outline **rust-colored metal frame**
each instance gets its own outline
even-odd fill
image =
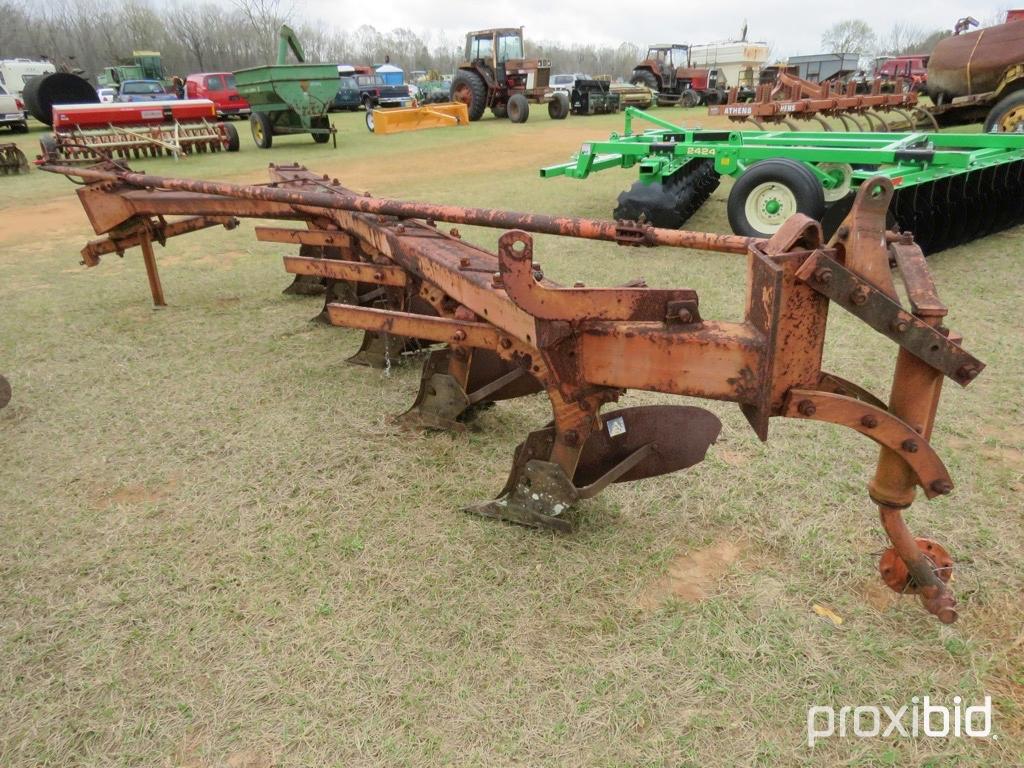
[[[832,241],[824,243],[819,223],[797,214],[769,240],[656,229],[646,225],[405,202],[361,195],[299,166],[271,166],[272,184],[243,186],[149,176],[106,165],[90,170],[51,166],[44,169],[80,177],[87,183],[77,193],[100,239],[87,245],[85,264],[96,265],[100,254],[139,244],[156,274],[151,241],[244,217],[304,221],[307,228],[257,227],[259,240],[300,245],[300,256],[285,256],[286,269],[300,278],[322,282],[327,298],[322,316],[331,324],[365,330],[364,342],[352,362],[387,365],[405,351],[438,345],[426,359],[419,397],[403,418],[414,425],[458,429],[480,404],[544,391],[552,404],[552,424],[530,435],[518,449],[502,496],[472,509],[480,514],[560,530],[572,529],[568,508],[611,484],[664,473],[698,463],[719,432],[718,419],[704,409],[676,406],[600,411],[632,388],[738,403],[758,437],[766,441],[772,416],[811,419],[849,427],[881,445],[878,467],[869,489],[894,548],[885,562],[887,584],[919,594],[927,609],[948,623],[957,617],[945,559],[936,560],[937,545],[913,538],[901,515],[920,488],[928,498],[952,492],[953,480],[929,442],[944,377],[967,386],[984,368],[941,323],[945,314],[921,251],[909,237],[885,231],[885,215],[893,190],[889,181],[879,177],[861,186],[852,210]],[[631,245],[669,245],[746,255],[748,293],[743,323],[703,319],[696,290],[656,289],[637,284],[615,288],[563,287],[548,281],[534,258],[531,231]],[[898,351],[889,403],[821,368],[829,304],[836,303],[896,343]],[[457,229],[443,230],[438,221],[502,228],[496,254],[463,241]],[[911,303],[904,309],[895,290],[889,260],[896,262]],[[164,216],[187,216],[167,224]]]

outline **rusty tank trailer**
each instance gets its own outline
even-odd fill
[[[97,235],[83,250],[84,263],[95,266],[103,255],[141,246],[155,304],[164,302],[152,243],[214,225],[234,226],[238,217],[282,220],[286,226],[258,226],[257,239],[300,246],[300,254],[284,256],[285,269],[298,280],[321,283],[327,297],[323,315],[331,324],[364,331],[363,343],[351,362],[384,366],[404,351],[420,348],[425,358],[419,395],[401,419],[412,426],[458,430],[480,405],[544,392],[552,408],[552,422],[530,433],[515,451],[508,479],[498,497],[466,508],[483,516],[565,532],[573,530],[572,507],[611,485],[678,471],[699,463],[718,437],[721,424],[713,413],[687,404],[606,409],[632,388],[736,403],[760,440],[768,440],[770,419],[789,418],[843,425],[880,445],[878,465],[867,490],[892,546],[880,557],[880,577],[895,591],[918,595],[926,609],[947,623],[957,620],[956,601],[948,585],[954,562],[942,544],[913,536],[903,517],[920,490],[928,499],[953,492],[953,481],[930,441],[943,380],[967,387],[985,367],[944,324],[946,313],[921,250],[909,235],[886,230],[886,213],[894,187],[885,177],[863,184],[844,223],[827,243],[817,222],[795,214],[769,239],[657,229],[648,225],[369,198],[300,166],[271,166],[271,185],[236,185],[147,175],[110,163],[90,169],[44,164],[43,169],[82,180],[78,195]],[[618,287],[561,286],[549,280],[534,258],[532,232],[636,246],[686,247],[734,254],[746,260],[747,295],[743,322],[722,322],[704,316],[696,289],[651,289],[641,281]],[[896,350],[889,401],[821,368],[827,317],[836,305],[893,342]],[[495,253],[470,244],[438,221],[502,229]],[[889,263],[895,264],[908,298],[901,301]]]

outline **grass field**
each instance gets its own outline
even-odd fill
[[[310,323],[320,300],[283,296],[282,248],[255,242],[251,224],[178,238],[157,254],[170,307],[153,310],[137,250],[88,270],[78,265],[80,246],[94,236],[67,180],[36,171],[0,180],[0,366],[15,394],[0,420],[0,766],[557,766],[1018,766],[1024,763],[1024,381],[1021,232],[1014,229],[930,259],[953,326],[989,368],[965,391],[947,381],[933,441],[959,484],[954,494],[910,509],[911,529],[945,543],[955,558],[961,621],[948,627],[880,585],[875,562],[886,543],[865,490],[878,450],[852,432],[819,424],[776,420],[769,444],[759,444],[735,406],[705,404],[724,420],[723,435],[704,463],[682,473],[613,488],[583,506],[578,533],[561,537],[463,515],[458,506],[491,497],[503,484],[516,442],[550,417],[542,396],[497,405],[463,435],[403,433],[389,418],[412,404],[420,373],[415,362],[383,372],[345,364],[360,334]],[[540,113],[523,126],[488,119],[464,129],[372,137],[357,114],[337,114],[338,150],[293,136],[257,151],[244,124],[239,154],[134,162],[153,173],[231,180],[264,180],[267,162],[299,161],[374,195],[602,217],[634,176],[609,171],[584,182],[539,179],[536,171],[621,125],[618,116],[552,122]],[[642,274],[652,286],[697,288],[705,317],[741,319],[744,287],[742,258],[664,249],[642,251],[538,236],[536,257],[554,280],[608,286]],[[806,746],[806,715],[809,705],[908,705],[914,695],[975,703],[992,696],[996,739],[831,738]],[[826,356],[829,368],[884,394],[895,353],[893,345],[835,309]],[[690,223],[694,229],[726,232],[724,185]],[[465,228],[468,237],[493,248],[497,233]],[[681,401],[634,392],[623,404]],[[823,605],[845,619],[838,627],[812,610]],[[37,133],[15,139],[34,155]]]

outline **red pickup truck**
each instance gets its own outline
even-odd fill
[[[187,99],[208,99],[214,102],[218,117],[249,115],[251,111],[249,103],[241,97],[237,90],[234,75],[228,72],[193,73],[186,78],[185,88]]]

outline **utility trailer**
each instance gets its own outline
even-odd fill
[[[618,197],[615,219],[642,220],[660,227],[679,228],[707,199],[725,175],[735,179],[728,200],[729,222],[735,234],[763,237],[775,233],[790,216],[798,212],[822,221],[826,233],[831,235],[847,213],[857,190],[867,179],[883,177],[891,181],[895,190],[889,210],[890,221],[902,231],[911,232],[925,253],[934,253],[1024,221],[1024,134],[878,133],[739,131],[687,129],[632,108],[626,108],[624,134],[614,134],[606,141],[586,142],[573,161],[540,169],[540,176],[585,179],[593,172],[615,168],[637,168],[640,179]],[[632,126],[636,118],[658,125],[658,129],[635,133]]]

